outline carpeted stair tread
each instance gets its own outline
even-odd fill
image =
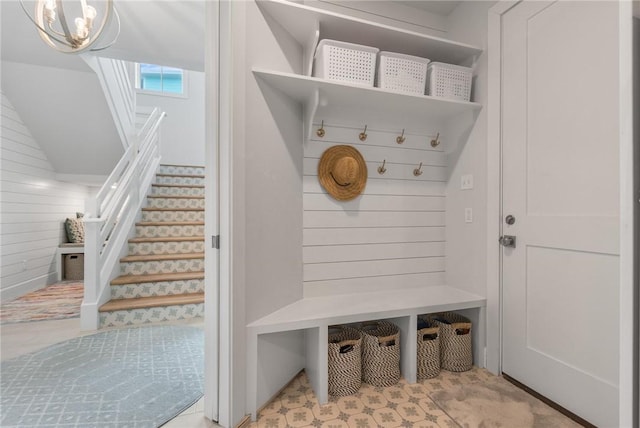
[[[148,195],[147,198],[156,199],[204,199],[204,196],[200,195]]]
[[[175,177],[194,178],[205,178],[205,176],[200,174],[181,174],[163,173],[160,173],[156,174],[156,177]]]
[[[133,238],[129,239],[128,243],[137,243],[160,242],[173,242],[196,241],[204,241],[204,236],[167,236],[165,237],[141,237]]]
[[[139,262],[156,261],[177,260],[204,259],[204,252],[197,252],[195,253],[185,253],[163,254],[137,255],[133,255],[125,256],[119,260],[124,263],[129,262]]]
[[[170,208],[150,207],[145,207],[140,210],[145,211],[204,211],[204,208]]]
[[[196,304],[204,303],[204,293],[190,293],[188,294],[161,296],[145,297],[129,299],[120,299],[112,300],[106,303],[99,308],[99,312],[106,312],[150,308],[157,307]]]
[[[185,272],[163,273],[154,274],[132,275],[123,275],[116,278],[111,281],[111,285],[115,286],[119,285],[134,284],[152,282],[160,282],[175,281],[199,279],[204,279],[204,271],[197,272]]]
[[[152,187],[163,187],[182,188],[200,188],[204,189],[204,185],[184,184],[158,184],[154,183],[153,185],[152,183]]]
[[[146,222],[138,222],[134,225],[139,226],[199,226],[204,225],[204,221],[168,221],[164,222],[160,221],[150,221]]]

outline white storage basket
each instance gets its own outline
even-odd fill
[[[377,80],[377,87],[396,92],[409,93],[423,95],[425,91],[427,72],[427,67],[430,60],[425,58],[384,51],[379,53]]]
[[[470,101],[472,74],[472,68],[437,62],[431,62],[428,67],[428,88],[427,95],[450,99],[466,101]]]
[[[366,86],[373,86],[374,82],[376,62],[376,56],[379,49],[372,47],[331,40],[325,39],[320,41],[316,50],[314,68],[314,76],[325,79]]]

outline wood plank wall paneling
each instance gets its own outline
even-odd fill
[[[306,297],[438,285],[445,283],[445,208],[446,156],[441,147],[431,148],[430,141],[436,135],[418,135],[406,133],[403,145],[396,144],[397,131],[368,129],[366,142],[359,141],[358,135],[363,130],[324,123],[325,136],[321,139],[315,135],[305,145],[303,165],[303,259],[304,293]],[[340,144],[352,145],[358,149],[367,163],[368,179],[364,194],[351,201],[338,201],[329,196],[319,183],[317,177],[317,165],[326,148]],[[384,160],[387,171],[381,176],[376,169]],[[414,176],[413,171],[422,162],[422,176]]]
[[[49,284],[56,276],[56,249],[61,242],[65,242],[64,221],[66,217],[75,217],[75,212],[84,210],[84,202],[89,193],[87,187],[54,180],[55,172],[46,155],[34,139],[9,100],[2,93],[1,100],[0,196],[0,298],[5,301]]]

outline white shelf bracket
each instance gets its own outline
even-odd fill
[[[305,76],[311,76],[313,67],[314,56],[316,47],[319,41],[320,33],[319,28],[319,24],[316,20],[315,27],[311,32],[306,42],[305,46],[303,46],[304,52],[304,68],[303,72]]]
[[[319,104],[320,96],[319,89],[315,89],[310,97],[306,100],[303,111],[304,117],[304,133],[303,137],[305,142],[309,142],[311,139],[313,131],[313,123]]]

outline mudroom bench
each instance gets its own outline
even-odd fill
[[[417,382],[417,316],[424,314],[455,310],[470,318],[473,322],[474,364],[483,364],[484,350],[478,345],[484,343],[484,312],[486,304],[486,298],[449,286],[433,286],[431,287],[353,294],[342,294],[301,299],[247,325],[248,343],[248,369],[247,376],[249,409],[255,419],[260,405],[258,393],[258,381],[261,377],[260,368],[260,351],[259,338],[264,335],[300,330],[304,330],[306,343],[306,359],[305,370],[320,404],[328,403],[328,327],[332,325],[354,323],[371,320],[387,319],[399,326],[401,333],[401,374],[410,383]]]

